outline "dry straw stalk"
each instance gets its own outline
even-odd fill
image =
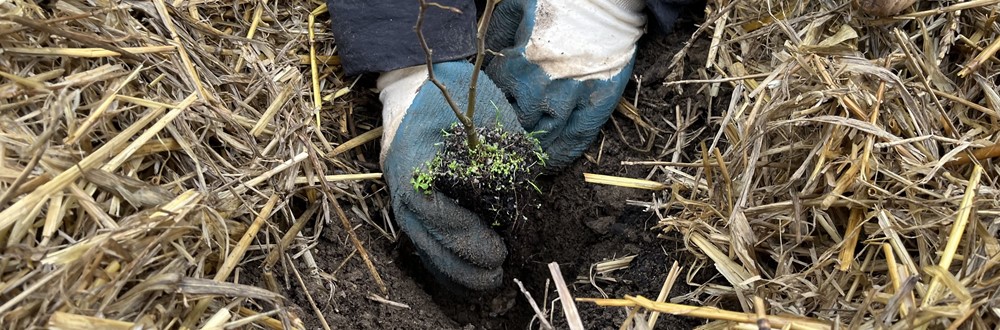
[[[656,127],[671,139],[702,139],[702,146],[669,160],[629,161],[622,165],[651,168],[647,180],[666,189],[650,202],[632,202],[658,214],[663,235],[678,231],[699,259],[711,261],[695,264],[688,270],[691,274],[718,271],[726,284],[701,283],[693,295],[670,298],[675,302],[690,298],[692,306],[671,306],[673,312],[711,319],[728,314],[709,308],[726,299],[735,299],[743,310],[727,320],[753,327],[756,296],[771,313],[805,317],[802,327],[877,329],[945,328],[954,329],[994,329],[1000,326],[996,294],[1000,289],[1000,263],[997,175],[1000,101],[996,52],[1000,46],[999,1],[917,1],[893,17],[868,17],[854,0],[813,2],[748,0],[744,1],[709,1],[707,15],[689,44],[710,45],[708,54],[690,54],[690,45],[675,56],[666,87],[695,94],[707,104],[728,104],[711,111],[707,136],[692,127]],[[635,299],[601,301],[618,306],[665,307]],[[705,59],[704,71],[685,72],[688,58]],[[774,329],[790,323],[768,318]],[[698,307],[712,312],[694,315]],[[695,146],[700,140],[683,142]]]
[[[349,230],[378,219],[368,212],[385,203],[384,194],[364,195],[361,182],[372,182],[377,192],[381,175],[364,166],[370,142],[380,133],[374,120],[355,117],[351,108],[358,100],[348,84],[338,79],[339,66],[324,7],[308,1],[234,1],[223,3],[192,1],[115,2],[68,0],[48,2],[0,0],[0,323],[5,328],[213,328],[262,327],[272,329],[305,327],[276,287],[247,282],[247,273],[259,271],[265,255],[281,261],[267,265],[271,274],[293,274],[302,266],[305,280],[320,281],[311,252],[319,235],[301,233],[323,228],[324,219],[339,218]],[[384,290],[371,263],[370,291]],[[364,251],[365,241],[355,238],[350,245],[336,249]],[[374,132],[346,147],[334,149],[364,132]],[[307,213],[298,205],[324,205]],[[356,205],[346,211],[331,206],[341,203]],[[291,284],[297,280],[279,275],[272,278]],[[290,237],[281,245],[268,244]]]

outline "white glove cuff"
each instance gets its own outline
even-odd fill
[[[615,76],[630,62],[634,55],[636,43],[643,32],[645,17],[642,12],[644,5],[643,0],[585,0],[577,1],[555,0],[538,0],[535,15],[536,21],[525,51],[525,58],[538,65],[553,79],[570,78],[581,80],[598,79],[608,79]]]
[[[396,132],[403,118],[410,107],[420,88],[428,79],[427,69],[425,65],[419,65],[395,70],[381,74],[377,81],[377,88],[379,92],[379,98],[383,106],[382,114],[383,120],[383,130],[380,155],[380,164],[384,167],[383,163],[390,148]]]

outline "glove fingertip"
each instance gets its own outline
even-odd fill
[[[515,46],[517,34],[520,29],[524,14],[524,1],[520,0],[506,0],[499,3],[494,10],[486,36],[485,44],[486,48],[497,51]]]
[[[415,191],[407,191],[402,194],[394,197],[394,205],[397,211],[397,216],[414,223],[422,229],[428,233],[430,238],[467,262],[485,268],[500,267],[506,259],[507,251],[502,240],[497,233],[490,228],[474,213],[458,205],[450,198],[441,193],[437,192],[430,196],[425,196]]]
[[[497,287],[501,284],[503,276],[502,261],[494,267],[483,267],[470,262],[459,253],[445,245],[436,238],[435,231],[425,227],[413,212],[406,211],[402,208],[398,208],[402,212],[397,212],[397,220],[416,248],[417,253],[427,269],[443,284],[451,284],[477,291],[489,290]],[[465,244],[477,244],[471,240]],[[501,254],[505,256],[506,249]]]

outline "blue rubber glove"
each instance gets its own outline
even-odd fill
[[[411,184],[415,169],[421,168],[434,157],[443,139],[442,133],[458,121],[438,88],[428,81],[426,67],[420,66],[395,70],[381,75],[378,82],[383,109],[384,127],[382,157],[384,176],[389,188],[396,221],[413,242],[425,266],[440,278],[473,290],[485,290],[499,287],[503,276],[502,268],[507,252],[501,237],[480,217],[468,210],[459,206],[456,201],[438,192],[428,195],[418,191]],[[515,114],[502,93],[485,75],[480,75],[477,86],[477,109],[473,121],[481,127],[499,123],[512,132],[523,133]],[[465,62],[446,62],[433,65],[436,78],[447,87],[454,100],[464,112],[473,66]]]
[[[643,0],[503,0],[494,11],[487,40],[487,48],[498,52],[503,56],[494,56],[485,71],[514,103],[513,106],[524,129],[530,132],[544,132],[537,136],[548,156],[549,171],[558,170],[570,164],[583,153],[596,137],[616,106],[630,77],[634,62],[637,41],[644,30]]]

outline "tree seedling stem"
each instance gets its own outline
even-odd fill
[[[440,90],[446,102],[464,129],[470,151],[476,151],[481,144],[473,119],[475,111],[478,78],[485,52],[485,36],[493,10],[496,4],[497,0],[488,0],[485,12],[479,23],[477,31],[477,48],[476,57],[467,99],[467,107],[464,114],[452,98],[448,89],[436,77],[433,67],[433,51],[428,45],[423,33],[422,28],[426,10],[431,7],[435,7],[457,13],[462,12],[456,8],[422,0],[418,0],[420,4],[419,12],[415,28],[418,39],[425,55],[425,61],[428,72],[428,80]]]
[[[415,168],[410,182],[416,191],[430,195],[436,190],[455,199],[459,206],[481,215],[491,214],[494,218],[493,226],[502,227],[512,225],[516,219],[525,217],[519,213],[526,200],[517,198],[526,191],[525,181],[540,192],[531,180],[540,173],[538,166],[544,166],[545,156],[537,140],[530,134],[505,130],[500,120],[500,109],[496,109],[496,126],[477,128],[474,121],[477,102],[477,87],[486,52],[486,35],[494,9],[500,0],[486,0],[485,10],[476,27],[475,55],[464,112],[456,102],[454,96],[436,76],[433,64],[433,51],[429,46],[422,29],[427,9],[434,7],[453,13],[462,13],[458,8],[442,5],[431,0],[418,0],[420,8],[415,27],[417,37],[424,53],[428,80],[439,90],[461,126],[453,124],[448,129],[442,129],[443,140],[435,157],[419,168]]]
[[[477,49],[473,72],[471,78],[471,82],[467,97],[468,103],[466,113],[467,118],[473,118],[475,110],[477,91],[477,87],[478,79],[485,55],[485,37],[497,0],[487,0],[485,11],[477,29]]]

